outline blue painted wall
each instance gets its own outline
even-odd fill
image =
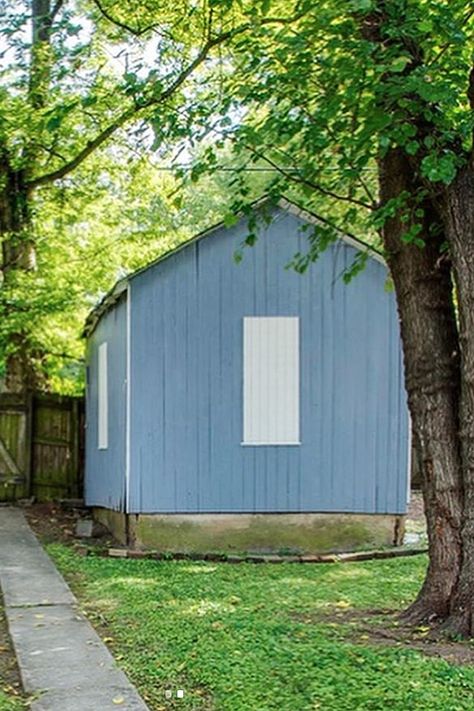
[[[100,506],[123,511],[125,499],[126,426],[126,295],[113,308],[103,315],[88,342],[86,363],[88,378],[86,394],[86,447],[85,492],[86,504],[90,506]],[[108,378],[108,449],[98,450],[98,348],[103,341],[107,342]]]
[[[278,512],[311,511],[403,513],[406,505],[408,428],[398,324],[394,295],[385,291],[386,267],[371,259],[364,271],[346,287],[340,273],[353,262],[356,250],[341,241],[329,248],[304,276],[284,268],[295,253],[307,249],[302,220],[284,211],[279,211],[275,220],[261,235],[255,247],[245,249],[243,262],[237,266],[232,256],[248,232],[245,221],[230,229],[223,228],[131,278],[131,391],[130,512]],[[243,316],[300,316],[301,366],[301,446],[242,446]],[[122,414],[109,436],[116,453],[100,461],[94,431],[88,433],[88,503],[117,502],[117,494],[108,493],[123,459]],[[95,362],[94,345],[110,330],[120,352],[114,403],[122,400],[124,374],[123,342],[109,322],[123,319],[123,305],[103,317],[92,340],[91,362]]]

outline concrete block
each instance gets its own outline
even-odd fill
[[[107,535],[108,531],[106,527],[99,522],[93,520],[93,519],[84,518],[77,520],[75,528],[75,536],[81,538],[98,538]]]
[[[109,557],[118,558],[127,558],[128,556],[128,551],[125,549],[109,548],[108,553]]]
[[[82,538],[92,538],[93,532],[94,523],[92,519],[80,519],[76,522],[75,529],[75,536]]]

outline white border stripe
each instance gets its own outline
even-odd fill
[[[131,289],[130,284],[127,284],[126,324],[126,432],[125,441],[126,451],[125,455],[126,459],[125,470],[125,513],[129,513],[130,495],[130,456],[131,434]]]
[[[98,450],[108,450],[108,357],[108,349],[107,342],[105,341],[99,345],[98,352],[98,401],[97,412],[98,434]]]

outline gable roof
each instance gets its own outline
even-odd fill
[[[193,244],[200,241],[226,225],[223,221],[204,230],[158,257],[143,267],[118,280],[112,288],[105,295],[89,314],[86,320],[83,332],[84,337],[90,336],[95,329],[102,315],[110,309],[126,291],[129,283],[133,278]],[[254,210],[262,207],[267,203],[297,217],[310,224],[316,225],[325,224],[323,220],[316,214],[303,208],[286,198],[282,198],[276,203],[272,203],[271,199],[266,196],[255,201],[251,205]],[[365,252],[372,258],[385,265],[386,263],[380,251],[352,235],[338,231],[339,239],[359,251]]]

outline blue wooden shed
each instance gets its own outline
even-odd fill
[[[229,549],[323,551],[399,540],[407,501],[409,458],[409,428],[395,295],[386,289],[387,269],[381,256],[371,249],[365,269],[347,285],[340,277],[366,245],[342,234],[302,276],[287,266],[296,253],[307,249],[307,227],[318,229],[318,218],[284,199],[271,210],[272,220],[261,229],[255,247],[244,250],[244,259],[237,265],[234,256],[248,233],[246,217],[230,228],[220,223],[118,283],[87,320],[87,377],[86,502],[118,537],[133,544],[173,550]],[[254,210],[270,209],[259,202]]]

